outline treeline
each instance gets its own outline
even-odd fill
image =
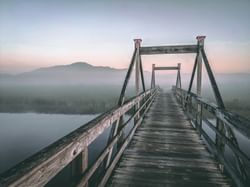
[[[106,111],[110,109],[116,105],[121,90],[121,86],[101,85],[102,86],[79,85],[62,86],[34,85],[25,85],[6,86],[0,85],[0,112],[16,113],[25,112],[48,113],[75,114],[88,114],[101,113]],[[248,98],[249,95],[245,92],[245,94],[241,93],[241,98],[237,98],[233,96],[238,94],[224,92],[229,94],[228,95],[225,100],[225,103],[227,110],[231,111],[250,119],[250,101]],[[134,95],[134,87],[129,87],[126,93],[127,97],[130,97]],[[212,101],[214,100],[212,97],[206,96],[205,97]]]
[[[106,111],[110,109],[116,105],[120,92],[120,86],[81,86],[77,85],[73,86],[53,86],[55,87],[47,86],[34,86],[30,86],[0,87],[0,112],[15,113],[29,112],[44,113],[76,114],[88,114],[101,113]],[[129,98],[133,94],[129,90],[127,94]]]
[[[245,100],[244,102],[239,100],[239,99],[234,98],[236,99],[232,99],[231,101],[227,100],[226,99],[225,103],[227,110],[233,112],[242,116],[249,119],[250,121],[250,100],[248,101]]]
[[[100,100],[96,99],[86,100],[82,99],[74,100],[55,100],[40,98],[22,98],[19,97],[15,98],[0,98],[0,112],[16,113],[25,112],[48,113],[74,114],[89,114],[100,113],[106,111],[111,108],[115,105],[116,98],[110,99]]]

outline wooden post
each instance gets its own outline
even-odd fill
[[[81,154],[81,172],[82,174],[87,170],[88,166],[88,147],[85,147],[85,148]],[[88,183],[85,183],[87,184],[83,187],[87,187],[88,185]]]
[[[139,55],[140,67],[141,80],[142,84],[143,92],[147,91],[146,90],[145,86],[144,77],[142,63],[141,55]]]
[[[181,70],[181,63],[178,63],[178,76],[179,88],[181,89],[182,88],[181,81],[180,68]]]
[[[77,182],[84,172],[87,170],[88,166],[88,147],[85,147],[83,151],[72,161],[71,166],[71,179],[73,183]],[[88,186],[88,182],[87,180],[86,185],[83,186],[86,187]]]
[[[202,46],[203,48],[204,42],[205,37],[198,36],[197,38],[198,42],[198,52],[199,56],[198,54],[197,65],[197,96],[201,97],[201,92],[202,76],[202,57],[200,49]]]
[[[202,78],[202,59],[201,48],[203,48],[204,44],[204,42],[205,36],[197,36],[198,50],[197,67],[197,96],[200,97],[201,97]],[[200,103],[198,103],[197,106],[196,124],[198,130],[201,135],[200,131],[202,128],[202,107]]]
[[[181,63],[178,63],[178,67],[177,65],[178,69],[177,76],[178,84],[176,81],[176,88],[177,88],[179,84],[179,88],[182,89],[181,78],[180,71],[181,67]],[[182,90],[180,90],[181,100],[181,104],[184,109],[184,98],[185,100]]]
[[[110,136],[109,142],[108,140],[108,144],[117,133],[118,128],[119,124],[121,118],[119,118],[115,123],[115,128],[113,133],[112,131],[109,133],[112,133],[112,139]],[[112,147],[109,152],[107,158],[105,166],[105,168],[109,168],[108,167],[110,163],[113,151],[113,147]]]
[[[141,43],[142,40],[140,39],[134,39],[136,51],[137,51],[135,61],[136,59],[135,68],[135,81],[136,93],[137,97],[140,93],[140,84],[139,86],[140,82],[140,55],[139,51]],[[135,110],[138,110],[140,108],[140,104],[139,101],[135,107]],[[136,121],[140,118],[140,115],[139,112],[135,119],[135,123],[136,125]]]
[[[155,70],[154,68],[153,75],[153,86],[155,89]],[[154,64],[154,66],[155,66],[155,65]]]
[[[135,44],[135,48],[137,49],[136,57],[135,61],[136,59],[135,70],[135,81],[136,91],[136,95],[139,95],[140,94],[140,90],[138,89],[140,89],[139,85],[140,79],[140,60],[139,51],[141,43],[142,40],[140,39],[134,39]]]
[[[151,84],[151,88],[154,88],[155,86],[155,69],[154,71],[155,67],[155,64],[152,64],[152,71]]]

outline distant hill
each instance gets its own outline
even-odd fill
[[[14,86],[33,85],[40,86],[45,85],[68,86],[72,85],[101,86],[109,86],[107,85],[117,86],[121,87],[125,77],[127,69],[117,69],[106,66],[94,66],[85,62],[76,62],[69,65],[62,65],[40,68],[33,71],[23,73],[16,75],[0,74],[0,85]],[[250,90],[250,74],[246,73],[236,73],[234,74],[215,74],[216,80],[221,90],[228,92],[238,92],[240,89],[244,92]],[[165,75],[156,73],[156,83],[163,87],[167,89],[171,89],[171,86],[175,84],[176,78],[176,74],[167,74]],[[182,81],[183,88],[187,89],[190,79],[191,75],[181,73]],[[207,89],[211,88],[208,77],[205,71],[203,73],[203,88]],[[147,87],[149,87],[151,78],[151,72],[144,71],[144,76]],[[131,77],[130,85],[134,85],[134,71]],[[194,79],[194,91],[195,89],[195,85],[196,79]],[[235,89],[231,89],[232,85]]]
[[[4,74],[0,75],[0,83],[5,84],[27,84],[56,85],[76,85],[80,84],[89,85],[95,85],[108,84],[115,85],[119,84],[119,85],[123,82],[125,75],[127,71],[126,69],[117,69],[106,66],[94,66],[89,64],[85,62],[78,62],[68,65],[61,65],[43,68],[40,68],[36,70],[16,75],[6,75]]]

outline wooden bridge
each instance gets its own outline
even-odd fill
[[[250,163],[249,155],[242,151],[237,141],[235,133],[250,138],[250,125],[248,120],[226,110],[214,76],[204,50],[204,36],[198,36],[196,45],[160,46],[142,47],[140,38],[135,40],[135,48],[121,92],[117,106],[91,121],[7,171],[0,176],[0,186],[16,186],[20,187],[35,186],[59,186],[53,181],[66,169],[70,171],[70,178],[68,183],[60,186],[189,186],[250,186],[250,177],[249,173]],[[152,71],[151,88],[146,90],[144,80],[141,55],[168,54],[179,54],[182,53],[197,53],[188,90],[183,90],[181,84],[180,63],[175,67],[158,67],[153,64]],[[161,70],[177,70],[176,84],[172,89],[172,93],[165,93],[155,85],[155,72]],[[89,146],[105,131],[111,132],[106,146],[97,158],[94,163],[89,164]],[[213,90],[217,104],[211,104],[201,98],[202,68],[203,63],[207,71]],[[134,65],[135,73],[136,96],[127,100],[125,96],[126,90]],[[197,93],[192,93],[191,91],[196,71],[197,73]],[[226,158],[228,150],[232,153],[234,160]],[[214,136],[208,135],[208,129],[213,132]],[[123,116],[129,115],[128,120]],[[140,84],[143,91],[140,93]]]

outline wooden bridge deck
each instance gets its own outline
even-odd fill
[[[125,151],[108,182],[106,186],[191,186],[232,186],[231,180],[221,173],[216,162],[207,150],[206,146],[190,123],[188,121],[182,110],[178,105],[174,97],[171,93],[160,93],[155,100],[141,125],[137,130],[131,142]]]

